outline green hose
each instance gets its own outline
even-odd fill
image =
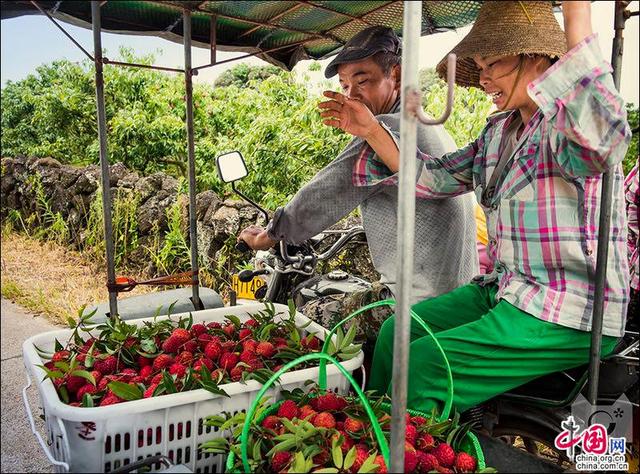
[[[450,365],[445,353],[434,334],[425,322],[412,310],[410,312],[411,316],[433,339],[443,358],[447,372],[448,383],[447,398],[443,411],[438,420],[443,421],[448,419],[450,414],[453,400],[453,380]],[[364,312],[379,306],[392,306],[396,304],[395,300],[391,299],[384,300],[372,303],[361,308],[348,316],[336,324],[325,338],[321,353],[327,353],[328,349],[329,343],[339,327]],[[319,377],[318,382],[321,389],[326,390],[326,361],[321,359],[319,367]]]
[[[323,362],[328,361],[336,365],[339,370],[351,384],[356,392],[370,420],[379,446],[386,464],[389,466],[389,448],[385,437],[374,413],[364,394],[349,372],[336,360],[325,353],[321,352],[317,353],[307,354],[287,363],[270,378],[263,386],[254,399],[246,414],[245,420],[241,436],[241,453],[242,461],[245,472],[250,472],[250,468],[247,456],[250,425],[258,405],[265,393],[282,374],[299,364],[307,361],[321,359]],[[321,389],[327,389],[325,384]]]

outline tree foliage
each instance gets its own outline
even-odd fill
[[[623,163],[623,168],[625,175],[630,171],[637,161],[639,156],[639,150],[638,146],[639,138],[638,130],[639,124],[640,109],[636,106],[632,104],[626,104],[628,120],[630,127],[634,133],[633,133],[630,145],[624,160]]]
[[[286,75],[287,73],[278,67],[270,65],[264,66],[251,66],[242,63],[235,66],[221,74],[214,82],[215,87],[221,87],[236,86],[242,88],[249,87],[257,82],[255,81],[261,81],[275,75]]]
[[[240,185],[247,194],[272,209],[287,202],[297,190],[319,170],[331,161],[350,139],[341,131],[322,125],[316,105],[322,99],[318,92],[310,94],[308,84],[296,82],[293,75],[272,66],[254,67],[240,64],[219,76],[216,87],[206,84],[196,84],[194,88],[194,108],[196,169],[199,191],[210,189],[222,193],[227,189],[217,178],[215,157],[230,150],[239,150],[247,162],[250,174]],[[64,163],[79,164],[98,163],[99,159],[96,121],[93,64],[89,62],[77,63],[62,60],[39,66],[35,73],[18,82],[8,82],[1,96],[2,117],[1,156],[31,155],[53,157]],[[187,170],[185,121],[184,80],[182,76],[144,69],[126,68],[106,65],[105,70],[105,96],[108,132],[108,151],[110,162],[121,162],[143,174],[164,171],[176,176],[185,176]],[[464,146],[479,135],[492,104],[482,91],[457,87],[453,112],[445,126],[458,146]],[[438,117],[445,107],[446,86],[432,70],[423,70],[420,77],[426,111]],[[119,60],[148,64],[155,62],[153,54],[137,58],[131,50],[122,48]],[[638,125],[638,108],[628,105],[630,123]],[[637,135],[627,156],[627,162],[637,159]]]

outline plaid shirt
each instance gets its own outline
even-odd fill
[[[606,282],[603,334],[617,337],[623,334],[629,295],[629,277],[626,242],[627,235],[621,163],[631,139],[624,104],[614,86],[610,65],[603,60],[595,35],[591,35],[571,50],[528,86],[528,92],[539,108],[527,124],[492,193],[484,191],[507,140],[504,134],[518,110],[492,115],[478,139],[458,151],[436,158],[417,152],[425,163],[417,180],[416,197],[431,199],[447,197],[474,191],[486,214],[489,239],[488,252],[495,264],[494,273],[485,277],[485,281],[498,280],[499,286],[497,297],[542,320],[584,331],[590,331],[594,296],[599,213],[602,173],[609,168],[613,175],[613,199]],[[376,156],[369,146],[365,145],[354,168],[353,180],[356,186],[378,181],[395,184],[397,179]]]
[[[631,275],[631,288],[640,291],[640,286],[639,229],[640,195],[638,161],[629,173],[625,179],[624,183],[628,222],[628,239],[627,239],[629,258],[629,264]]]

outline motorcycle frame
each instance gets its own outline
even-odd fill
[[[451,109],[453,96],[452,84],[449,77],[449,90],[445,114],[439,120],[429,121],[422,110],[409,110],[406,99],[410,93],[418,91],[418,59],[422,12],[422,1],[407,1],[404,6],[402,66],[403,93],[401,102],[398,225],[397,301],[394,339],[391,447],[391,461],[390,472],[401,472],[404,466],[404,439],[407,390],[407,371],[409,358],[410,292],[412,286],[413,268],[415,197],[412,187],[416,169],[415,156],[417,121],[432,124],[444,123]],[[107,268],[107,283],[115,284],[115,263],[112,230],[110,179],[108,156],[103,70],[103,64],[130,67],[139,67],[184,73],[185,92],[189,190],[189,223],[192,278],[192,301],[196,309],[203,309],[199,296],[197,238],[195,155],[193,113],[193,75],[197,75],[199,69],[241,59],[270,51],[260,51],[229,60],[216,62],[216,16],[211,16],[211,64],[193,68],[191,62],[191,9],[183,8],[183,20],[184,70],[112,61],[102,57],[100,8],[105,1],[91,0],[94,53],[93,57],[42,8],[33,0],[32,4],[52,21],[72,42],[94,61],[99,146]],[[604,301],[604,286],[606,274],[612,198],[612,176],[608,171],[603,174],[596,269],[590,357],[588,400],[594,406],[597,398],[601,348]],[[639,13],[626,10],[630,2],[626,0],[615,0],[614,36],[611,61],[615,86],[619,89],[623,49],[623,33],[625,21]],[[109,289],[109,307],[111,317],[117,314],[117,292]],[[447,67],[450,73],[455,68]]]

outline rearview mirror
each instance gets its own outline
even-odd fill
[[[237,151],[233,151],[217,157],[216,162],[219,176],[222,181],[226,183],[234,182],[243,178],[248,175],[247,168],[241,153]]]

